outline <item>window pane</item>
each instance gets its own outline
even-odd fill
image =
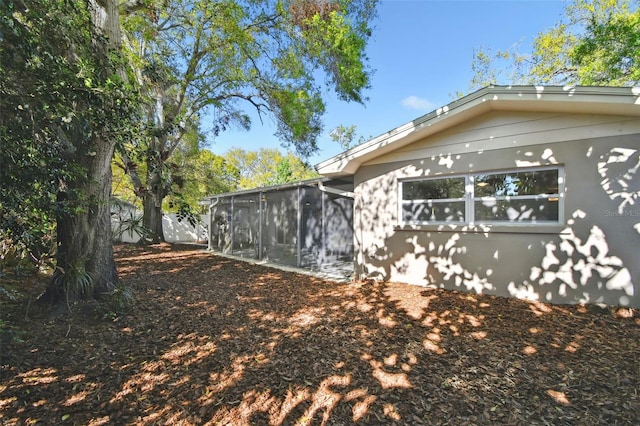
[[[541,222],[557,222],[559,217],[558,203],[558,197],[552,198],[535,199],[495,200],[475,200],[475,220],[479,222],[486,221],[530,222],[534,221]]]
[[[511,172],[495,174],[474,175],[474,185],[475,197],[491,197],[510,196],[527,195],[558,194],[558,170],[539,170],[535,171]]]
[[[457,177],[455,178],[433,179],[417,181],[403,182],[402,184],[403,200],[417,200],[440,199],[463,198],[465,195],[465,177]]]
[[[418,203],[408,203],[403,205],[403,218],[404,222],[465,222],[465,201],[454,201],[456,202]]]

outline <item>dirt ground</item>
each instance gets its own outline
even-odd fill
[[[115,315],[78,306],[71,317],[53,319],[44,309],[26,301],[2,305],[0,316],[5,329],[0,348],[0,425],[57,424],[96,425],[338,425],[356,424],[439,425],[493,424],[525,425],[607,425],[640,423],[640,323],[637,312],[590,309],[582,306],[561,306],[430,289],[394,283],[365,282],[338,283],[214,256],[193,246],[164,244],[147,247],[120,245],[115,247],[121,280],[134,289],[135,305],[127,312]]]

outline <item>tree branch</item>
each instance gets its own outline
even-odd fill
[[[121,13],[127,15],[139,10],[141,10],[147,7],[142,0],[126,0],[120,2],[118,6]],[[105,0],[99,0],[102,2]]]

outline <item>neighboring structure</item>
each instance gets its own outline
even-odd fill
[[[580,87],[487,87],[317,165],[320,175],[335,179],[353,179],[355,200],[354,215],[355,271],[358,278],[367,277],[481,293],[532,299],[555,303],[600,303],[640,308],[640,88]]]
[[[136,243],[140,240],[141,236],[136,230],[136,223],[141,222],[142,212],[138,211],[137,207],[132,203],[113,197],[111,199],[111,219],[112,237],[114,242]]]
[[[209,249],[240,257],[328,273],[337,276],[351,276],[353,272],[353,185],[351,180],[314,179],[295,183],[215,195],[204,200],[210,205]]]
[[[141,240],[142,220],[142,211],[138,210],[134,204],[115,198],[111,198],[111,224],[114,242],[131,243],[136,243]],[[209,221],[209,215],[200,215],[200,221],[194,225],[190,224],[188,220],[179,220],[177,214],[173,213],[168,214],[164,213],[162,218],[163,224],[163,232],[165,241],[177,243],[201,243],[206,241],[207,235],[207,230],[206,226]]]

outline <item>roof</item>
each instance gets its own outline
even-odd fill
[[[120,199],[116,197],[113,196],[110,198],[111,202],[111,206],[119,209],[123,209],[126,208],[136,210],[137,206],[134,204],[128,201]]]
[[[266,192],[271,192],[285,190],[300,187],[318,186],[323,190],[330,192],[341,193],[347,193],[353,189],[353,181],[349,179],[333,179],[321,176],[321,177],[298,181],[289,183],[260,187],[249,189],[210,195],[205,197],[199,204],[207,205],[215,199],[246,195],[253,195]]]
[[[333,177],[345,176],[354,174],[362,164],[375,158],[483,114],[492,111],[560,112],[609,115],[640,116],[640,87],[626,87],[542,86],[488,86],[387,132],[353,148],[328,159],[316,165],[316,169],[322,176]]]

